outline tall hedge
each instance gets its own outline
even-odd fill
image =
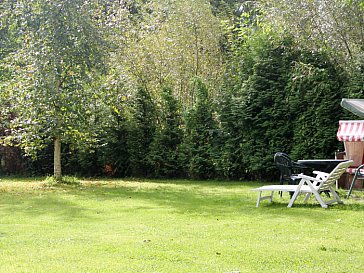
[[[240,71],[227,77],[225,93],[222,97],[220,112],[221,125],[225,140],[221,155],[220,166],[226,177],[258,179],[275,179],[278,173],[273,163],[274,153],[280,151],[290,154],[294,159],[315,158],[333,158],[335,150],[339,148],[340,144],[336,139],[336,132],[338,128],[338,121],[343,117],[343,112],[340,106],[340,100],[345,94],[343,87],[345,74],[322,53],[315,53],[297,49],[290,38],[279,36],[269,32],[263,32],[252,36],[234,51],[231,71]]]
[[[340,143],[336,139],[336,133],[338,129],[338,121],[343,117],[343,110],[340,105],[341,100],[345,94],[342,88],[344,79],[341,71],[330,63],[327,57],[321,54],[311,54],[310,59],[306,56],[295,62],[291,72],[290,79],[286,89],[291,115],[296,117],[292,123],[293,135],[291,153],[293,158],[309,159],[310,158],[334,158],[334,152],[340,147]]]
[[[173,94],[173,90],[169,87],[163,87],[161,97],[162,101],[161,106],[161,110],[160,123],[155,133],[154,138],[150,146],[150,150],[148,157],[149,164],[151,165],[152,175],[158,177],[177,177],[183,175],[183,167],[180,163],[179,149],[183,139],[182,122],[181,108],[179,102]]]
[[[212,113],[214,113],[212,100],[209,96],[208,88],[199,77],[194,80],[194,85],[196,97],[196,101],[186,117],[186,133],[184,145],[184,150],[187,154],[187,160],[185,163],[190,177],[201,179],[214,178],[216,174],[215,160],[217,157],[217,147],[216,143],[217,139],[217,124]]]
[[[157,116],[155,103],[147,89],[140,87],[137,91],[132,107],[131,114],[132,115],[128,126],[127,145],[128,149],[130,166],[130,175],[137,176],[148,176],[151,172],[150,165],[148,161],[148,155],[150,151],[150,146],[154,138],[157,124]]]

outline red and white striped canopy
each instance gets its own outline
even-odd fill
[[[358,141],[364,141],[364,120],[346,120],[344,121],[339,121],[339,128],[337,134],[337,139],[340,141],[347,141],[351,142]]]

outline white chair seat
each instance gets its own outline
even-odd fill
[[[291,192],[295,192],[298,186],[299,185],[266,185],[268,186],[263,186],[252,190],[256,191],[274,191]],[[309,192],[313,192],[312,191],[309,186],[305,185],[303,185],[300,190],[300,191],[305,193]],[[318,187],[315,187],[316,191]]]

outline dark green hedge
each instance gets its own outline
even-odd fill
[[[353,94],[360,97],[363,87],[363,77],[361,73],[352,78],[346,74],[323,53],[315,53],[298,50],[288,38],[266,40],[260,36],[255,41],[234,54],[223,84],[218,96],[212,96],[202,79],[195,79],[193,83],[193,93],[196,98],[194,105],[187,107],[175,97],[171,88],[165,86],[161,91],[160,100],[156,100],[145,88],[139,88],[136,94],[123,104],[118,106],[119,112],[112,111],[113,121],[97,135],[99,145],[89,150],[84,148],[64,146],[63,162],[64,172],[69,174],[156,177],[188,177],[202,179],[277,179],[278,172],[273,163],[273,154],[278,151],[289,153],[294,159],[315,158],[333,158],[335,150],[342,148],[342,144],[335,139],[339,120],[350,116],[340,108],[340,99]],[[30,173],[43,173],[52,169],[52,156],[47,156],[52,150],[52,146],[46,151],[41,152],[38,159],[27,165]]]

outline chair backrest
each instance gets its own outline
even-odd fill
[[[353,160],[353,162],[352,166],[358,167],[359,166],[363,164],[364,164],[364,142],[360,141],[346,141],[344,142],[346,154],[346,158],[350,160]]]
[[[333,186],[336,182],[346,170],[347,168],[353,164],[353,160],[347,160],[349,161],[342,162],[337,165],[323,182],[319,185],[319,189],[322,190],[326,190]]]
[[[280,170],[281,174],[281,181],[282,179],[286,180],[289,180],[292,175],[292,161],[288,155],[282,152],[276,152],[274,156],[274,161],[278,169]]]

